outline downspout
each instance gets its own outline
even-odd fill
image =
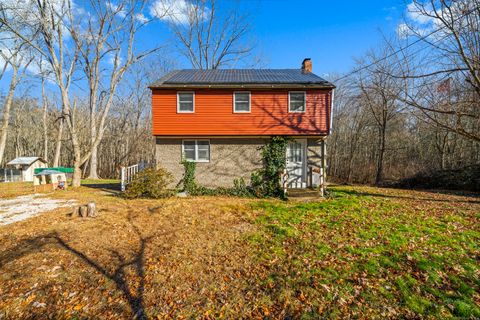
[[[330,108],[330,119],[329,132],[329,136],[332,132],[333,120],[333,111],[335,95],[335,89],[336,88],[332,89],[331,107]]]

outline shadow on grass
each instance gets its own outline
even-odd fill
[[[106,181],[98,180],[85,180],[81,182],[81,186],[89,188],[98,189],[108,192],[112,192],[116,193],[121,191],[121,185],[120,181],[110,180],[104,180]]]
[[[445,199],[439,199],[432,197],[418,196],[420,197],[402,195],[396,194],[391,194],[369,192],[354,190],[342,189],[338,192],[349,195],[374,197],[381,198],[403,199],[410,200],[416,200],[437,202],[454,203],[467,203],[480,204],[480,195],[469,192],[458,191],[440,190],[413,190],[411,191],[426,192],[447,195],[456,196],[460,196],[472,199],[471,200]],[[406,190],[412,190],[410,189],[384,188],[382,189],[389,189],[393,191]],[[340,187],[344,187],[344,185],[331,185],[331,187]]]
[[[110,265],[103,265],[93,257],[89,256],[85,253],[71,245],[56,232],[49,233],[45,235],[38,236],[24,240],[14,247],[0,253],[0,270],[8,262],[19,259],[30,254],[42,251],[45,246],[53,245],[65,250],[81,260],[86,265],[94,269],[97,273],[114,282],[117,289],[123,294],[126,299],[135,319],[147,319],[144,304],[145,278],[145,250],[150,240],[159,234],[158,232],[148,236],[142,235],[141,231],[133,222],[131,214],[129,214],[128,221],[132,228],[139,242],[137,247],[129,257],[125,257],[120,251],[112,250],[108,250],[115,259],[110,260]],[[136,276],[129,283],[126,272],[132,266]],[[114,268],[110,268],[114,260],[118,261]]]

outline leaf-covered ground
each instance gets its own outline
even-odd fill
[[[474,196],[362,187],[332,187],[333,195],[327,201],[307,202],[205,197],[158,200],[125,200],[96,188],[83,188],[52,193],[48,197],[78,200],[81,204],[94,199],[100,211],[99,218],[69,218],[65,207],[21,222],[0,227],[0,319],[43,318],[196,318],[475,318],[480,317],[480,197]]]

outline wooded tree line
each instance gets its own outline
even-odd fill
[[[409,5],[409,13],[399,28],[397,37],[386,39],[377,47],[356,61],[356,66],[352,72],[332,80],[337,86],[333,119],[333,131],[329,143],[329,175],[342,181],[380,184],[405,178],[420,172],[460,168],[480,164],[480,0],[460,1],[432,1],[415,1]]]
[[[28,5],[20,1],[0,0],[0,74],[2,86],[0,137],[0,167],[15,157],[37,155],[46,158],[50,164],[75,167],[74,185],[78,185],[81,177],[117,178],[119,166],[154,160],[154,139],[151,135],[150,102],[148,84],[173,68],[181,58],[197,69],[223,68],[243,66],[256,67],[262,62],[254,53],[248,21],[240,11],[221,9],[225,3],[212,0],[183,1],[183,7],[174,7],[176,2],[165,0],[123,0],[112,2],[89,0],[80,3],[69,0],[28,0]],[[329,77],[336,86],[332,134],[328,141],[328,174],[335,179],[352,182],[380,183],[404,178],[426,170],[458,168],[480,163],[480,0],[456,1],[429,0],[412,2],[396,36],[390,37],[358,59],[352,71],[346,74]],[[171,29],[172,40],[155,43],[150,36],[147,45],[138,39],[149,35],[150,25],[159,19]]]
[[[151,123],[149,110],[150,106],[150,94],[147,87],[148,81],[152,79],[143,65],[138,65],[129,77],[128,81],[123,82],[119,90],[124,92],[116,97],[107,118],[104,136],[98,147],[98,166],[97,171],[102,178],[118,178],[119,167],[144,161],[154,161],[154,141],[150,131]],[[27,96],[15,98],[12,104],[12,111],[8,131],[8,137],[4,156],[5,162],[19,156],[37,155],[47,160],[50,166],[72,166],[74,159],[73,147],[68,131],[65,126],[58,100],[53,97],[47,97],[43,99],[35,99]],[[89,146],[89,109],[87,100],[77,99],[75,103],[75,122],[78,129],[78,139],[81,146]],[[83,177],[88,177],[90,169],[89,160],[81,168]]]
[[[249,56],[252,48],[244,39],[249,27],[237,10],[224,10],[220,14],[215,0],[174,1],[168,0],[126,0],[112,1],[90,0],[79,2],[68,0],[31,0],[23,1],[1,0],[0,5],[1,80],[9,84],[2,98],[2,123],[0,129],[0,167],[16,156],[42,156],[53,166],[74,166],[73,185],[79,186],[81,177],[98,178],[118,178],[119,167],[145,161],[154,161],[154,139],[151,135],[150,96],[148,85],[170,70],[176,62],[168,57],[182,56],[196,68],[218,68],[236,64]],[[150,26],[160,20],[171,29],[174,40],[156,43],[156,38],[151,35]],[[138,40],[148,37],[147,43]]]

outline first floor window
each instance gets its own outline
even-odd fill
[[[305,92],[301,91],[291,91],[293,92],[289,92],[289,112],[305,112],[306,108],[306,105]]]
[[[184,140],[182,146],[184,159],[188,161],[201,162],[210,162],[210,142],[207,140]]]
[[[177,112],[182,113],[193,113],[194,111],[194,93],[192,92],[178,92],[177,97]]]

